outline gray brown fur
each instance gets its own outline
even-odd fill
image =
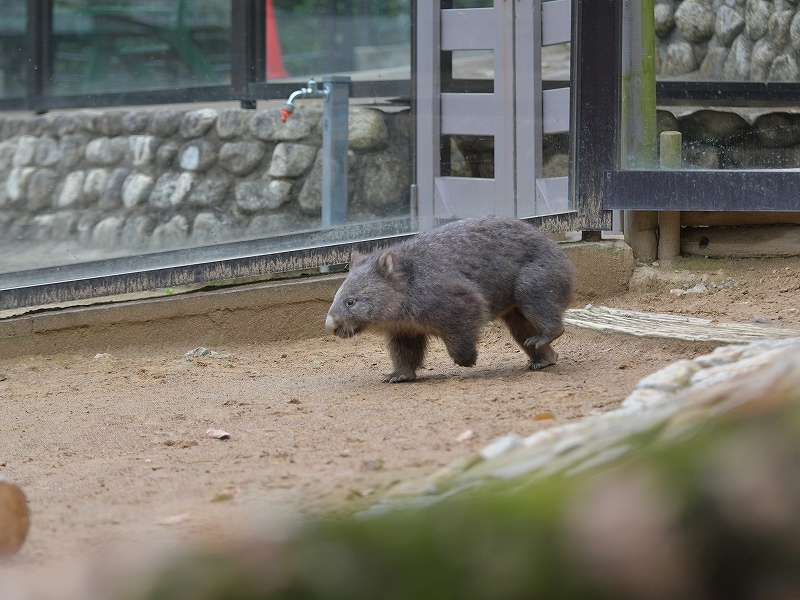
[[[367,329],[386,332],[394,370],[383,379],[388,382],[412,381],[422,364],[430,335],[441,337],[455,364],[468,367],[476,364],[479,333],[488,320],[500,317],[530,359],[530,369],[539,369],[554,364],[559,356],[550,344],[563,333],[563,313],[571,299],[574,287],[574,267],[559,246],[527,223],[513,219],[486,217],[455,222],[423,233],[408,241],[368,255],[352,254],[349,274],[336,294],[326,320],[326,327],[340,337],[347,338]]]

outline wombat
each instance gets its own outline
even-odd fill
[[[429,335],[440,336],[455,364],[467,367],[476,365],[477,343],[481,329],[489,320],[500,317],[530,359],[529,367],[534,370],[555,364],[558,355],[549,344],[563,333],[563,312],[571,299],[574,287],[574,267],[559,246],[527,223],[509,218],[487,217],[457,221],[425,232],[406,242],[364,256],[353,251],[348,275],[335,296],[326,318],[326,329],[345,339],[367,329],[386,332],[394,370],[382,380],[391,383],[414,380],[425,355]]]

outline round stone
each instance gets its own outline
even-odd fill
[[[705,0],[684,0],[677,9],[674,15],[675,25],[682,35],[690,42],[697,43],[705,41],[713,35],[716,18],[712,5]]]
[[[683,75],[692,72],[698,67],[692,45],[687,42],[675,42],[668,45],[665,59],[661,71],[662,75],[669,76]]]
[[[303,174],[311,165],[317,151],[316,147],[300,144],[283,142],[276,145],[269,168],[268,173],[272,178],[297,177]]]
[[[745,26],[745,21],[741,14],[732,8],[724,5],[718,9],[716,16],[715,31],[718,42],[724,46],[729,46],[733,41],[743,30]]]
[[[147,200],[154,185],[154,181],[150,176],[140,173],[133,172],[128,176],[123,184],[121,192],[123,205],[127,208],[131,208],[145,202]]]
[[[50,169],[45,168],[36,170],[32,176],[29,183],[27,193],[27,209],[33,212],[52,205],[52,194],[55,189],[58,178],[55,172]]]
[[[353,108],[349,110],[348,129],[348,147],[353,150],[360,151],[373,151],[385,148],[388,144],[388,135],[382,112],[373,109]]]
[[[66,177],[57,201],[57,206],[60,208],[72,207],[81,203],[83,190],[85,183],[85,172],[81,170],[69,173]]]
[[[251,173],[259,164],[262,160],[266,152],[266,148],[264,144],[260,142],[253,142],[241,141],[225,143],[221,148],[219,155],[219,163],[226,170],[234,175],[245,176]]]
[[[218,114],[216,110],[209,108],[203,108],[197,110],[189,111],[185,113],[181,122],[179,130],[180,135],[185,139],[193,139],[203,136],[215,123]]]

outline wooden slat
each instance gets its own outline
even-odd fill
[[[542,111],[543,127],[543,133],[555,133],[569,131],[570,115],[570,88],[560,88],[562,89],[546,90],[543,93],[543,107]]]
[[[542,45],[547,46],[571,41],[571,0],[555,0],[548,2],[542,2]]]
[[[495,17],[494,8],[476,8],[474,9],[446,9],[441,11],[441,49],[445,51],[491,49],[495,48]]]
[[[496,135],[496,124],[500,109],[496,102],[496,94],[442,93],[441,98],[441,130],[444,135]]]
[[[495,179],[454,177],[436,177],[435,182],[435,206],[436,216],[442,218],[466,218],[491,214],[497,214],[495,184]]]

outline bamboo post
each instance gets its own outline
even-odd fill
[[[658,260],[666,262],[670,262],[680,255],[680,211],[659,211],[658,216]],[[660,169],[680,169],[682,165],[682,137],[680,132],[674,131],[665,131],[660,134]]]
[[[623,32],[621,82],[621,156],[623,169],[655,169],[657,156],[656,139],[655,33],[654,0],[641,0],[626,3],[623,12]],[[658,226],[658,216],[656,211],[624,211],[624,229],[626,242],[632,247],[635,257],[641,262],[653,262],[658,256],[657,230]]]

